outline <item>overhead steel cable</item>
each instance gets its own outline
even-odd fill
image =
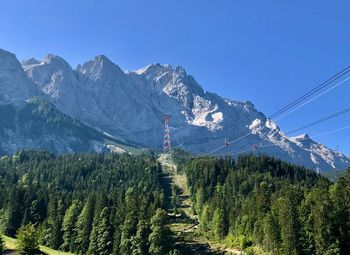
[[[350,77],[347,78],[336,84],[331,87],[330,88],[307,101],[297,107],[282,115],[275,119],[276,120],[278,120],[282,118],[299,109],[309,103],[320,97],[325,94],[337,87],[341,85],[347,81],[350,80]]]
[[[201,157],[209,155],[215,153],[215,152],[224,148],[231,144],[240,140],[252,134],[251,132],[249,133],[248,133],[231,141],[229,141],[224,145],[217,148],[209,152],[198,155],[197,157]]]
[[[270,147],[279,146],[279,144],[275,144],[271,143],[269,144],[261,144],[256,146],[258,147],[250,146],[248,149],[247,147],[235,152],[224,153],[215,155],[209,155],[213,157],[234,156],[237,155],[251,151],[254,151],[261,148],[265,148]],[[350,129],[350,125],[348,125],[346,126],[328,131],[320,134],[311,136],[311,139],[320,137],[338,132],[346,129]],[[305,137],[307,138],[303,138],[299,139],[299,141],[303,140],[310,139],[310,137]],[[192,159],[196,158],[200,158],[198,157],[191,157]]]
[[[346,126],[332,130],[316,135],[312,136],[312,138],[316,138],[330,134],[332,134],[343,130],[348,129],[350,128],[350,125],[349,125],[347,126]]]
[[[311,139],[314,138],[320,137],[335,133],[346,129],[350,129],[350,125],[346,126],[328,131],[317,135],[311,136]],[[249,149],[243,149],[240,151],[232,153],[228,153],[219,155],[216,156],[232,155],[236,155],[255,150],[255,148],[251,148]],[[270,147],[279,146],[279,144],[266,144],[264,145],[260,145],[256,148],[265,148]],[[299,141],[302,140],[310,139],[310,137],[306,137],[306,138],[299,139]]]
[[[318,92],[350,72],[350,65],[344,69],[325,81],[302,96],[292,102],[275,113],[268,118],[272,119],[280,116],[277,120],[291,113],[323,95],[333,89],[339,86],[345,82],[350,79],[349,77],[334,85],[325,91],[319,94],[300,105],[296,108],[292,109],[292,108],[310,97],[314,95]],[[196,157],[200,157],[207,156],[216,152],[226,147],[231,144],[236,142],[252,134],[253,134],[251,130],[250,132],[243,135],[233,140],[226,143],[226,144],[206,153],[201,154]],[[285,112],[289,110],[289,112]],[[279,115],[283,114],[282,116]]]
[[[290,109],[306,99],[307,98],[313,95],[326,87],[333,82],[337,80],[341,77],[350,72],[350,66],[347,66],[347,67],[322,83],[303,95],[290,103],[281,109],[270,116],[271,119],[275,118],[280,115],[284,112],[288,111]]]
[[[347,108],[343,110],[320,119],[316,121],[310,123],[306,125],[290,131],[285,134],[288,135],[299,131],[313,126],[326,121],[328,120],[339,116],[350,112],[350,108]]]

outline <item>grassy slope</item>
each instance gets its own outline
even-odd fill
[[[72,253],[68,253],[55,250],[49,248],[44,246],[40,246],[40,250],[45,253],[49,255],[73,255]],[[7,249],[15,250],[16,248],[16,239],[5,236],[3,236],[5,243],[6,250]]]
[[[171,182],[171,185],[175,185],[180,190],[179,201],[179,213],[183,216],[178,218],[174,217],[169,226],[170,228],[175,234],[176,241],[179,246],[190,248],[194,252],[190,254],[214,254],[220,255],[224,254],[243,255],[246,254],[240,250],[226,247],[222,244],[214,242],[205,237],[198,229],[199,220],[197,215],[194,215],[192,209],[192,202],[190,198],[190,191],[188,186],[186,174],[177,172],[177,167],[170,155],[161,154],[158,160],[161,164],[164,172]],[[173,215],[173,209],[168,207],[168,215]],[[171,200],[171,197],[167,198]],[[200,249],[199,251],[196,247]]]

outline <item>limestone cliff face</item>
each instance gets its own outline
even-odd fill
[[[39,91],[36,87],[28,77],[24,71],[20,63],[17,59],[15,55],[1,49],[0,50],[0,104],[6,103],[10,103],[18,100],[22,100],[38,95]]]
[[[270,120],[257,110],[251,102],[242,102],[223,98],[213,93],[205,92],[192,76],[187,74],[183,67],[174,68],[169,65],[153,64],[135,71],[125,72],[105,56],[98,56],[74,69],[61,57],[53,55],[48,55],[42,60],[31,59],[22,62],[22,68],[15,56],[5,51],[0,51],[0,103],[4,104],[26,99],[37,96],[50,102],[67,115],[77,119],[100,131],[131,144],[135,144],[145,147],[161,147],[163,125],[161,117],[165,114],[171,115],[171,134],[173,147],[177,147],[199,153],[208,152],[219,146],[223,145],[225,138],[232,140],[250,132],[251,134],[216,153],[235,152],[251,148],[255,145],[260,145],[253,153],[265,153],[295,163],[315,169],[325,170],[340,169],[350,165],[350,159],[344,155],[333,151],[315,142],[306,136],[288,137]]]

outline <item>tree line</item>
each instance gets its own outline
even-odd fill
[[[313,254],[322,255],[329,254],[350,254],[350,170],[334,184],[327,179],[310,170],[274,159],[266,156],[258,156],[249,155],[240,157],[235,161],[229,158],[223,159],[213,159],[209,158],[192,160],[184,166],[190,187],[193,204],[193,210],[199,215],[200,223],[200,231],[209,238],[233,247],[240,247],[252,252],[253,247],[259,247],[271,254],[295,255],[300,254],[308,255]]]

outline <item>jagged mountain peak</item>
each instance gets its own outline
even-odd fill
[[[27,60],[23,60],[21,63],[24,70],[26,71],[35,67],[40,66],[47,66],[44,68],[48,68],[50,66],[51,69],[58,70],[58,69],[64,71],[69,70],[70,72],[73,71],[73,70],[69,63],[63,58],[57,55],[51,54],[47,54],[42,60],[38,60],[34,58],[31,58]]]
[[[140,75],[152,76],[156,76],[158,74],[166,72],[173,71],[172,65],[168,64],[153,63],[153,64],[148,65],[133,72]]]
[[[26,59],[21,61],[21,64],[24,68],[24,66],[35,65],[40,64],[40,60],[38,60],[34,58],[28,58],[30,59]]]
[[[27,76],[23,70],[21,64],[13,53],[0,49],[0,104],[6,103],[10,103],[15,101],[22,100],[26,99],[40,93],[32,82]]]
[[[188,75],[184,67],[180,66],[176,66],[176,68],[173,68],[171,64],[167,64],[154,63],[149,65],[132,72],[137,74],[146,76],[148,78],[156,78],[166,73],[177,74],[178,76],[187,77]]]
[[[15,54],[0,48],[0,53],[2,57],[5,55],[15,55]]]
[[[19,70],[21,69],[21,65],[17,58],[15,54],[2,49],[0,49],[0,60],[1,58],[0,64],[0,68],[2,69],[13,70],[11,71]]]
[[[16,55],[15,54],[0,48],[0,56],[2,60],[3,61],[4,61],[8,58],[13,59],[14,57],[17,61]]]
[[[50,64],[56,64],[65,67],[70,67],[68,68],[72,69],[69,63],[63,58],[57,55],[51,54],[47,54],[43,60],[42,61],[43,63]]]
[[[51,97],[56,101],[62,94],[66,95],[72,91],[76,86],[77,82],[70,82],[75,79],[75,75],[74,71],[68,62],[61,57],[57,55],[52,54],[48,54],[40,61],[33,59],[26,61],[22,61],[22,65],[29,78],[37,85],[40,90]]]
[[[108,78],[114,77],[117,76],[123,77],[125,74],[118,65],[114,64],[111,60],[104,55],[99,55],[94,58],[94,59],[77,66],[76,70],[83,75],[94,81],[100,80],[104,81]]]
[[[102,54],[100,55],[95,56],[94,61],[99,62],[107,63],[112,65],[116,65],[105,55]]]
[[[131,73],[138,75],[142,77],[148,82],[152,83],[160,91],[162,91],[169,96],[178,100],[187,107],[190,107],[191,103],[188,101],[192,101],[195,95],[203,96],[204,92],[203,88],[198,84],[192,76],[187,74],[186,69],[178,65],[175,69],[169,64],[162,64],[156,63],[147,66],[143,68],[137,70]]]

